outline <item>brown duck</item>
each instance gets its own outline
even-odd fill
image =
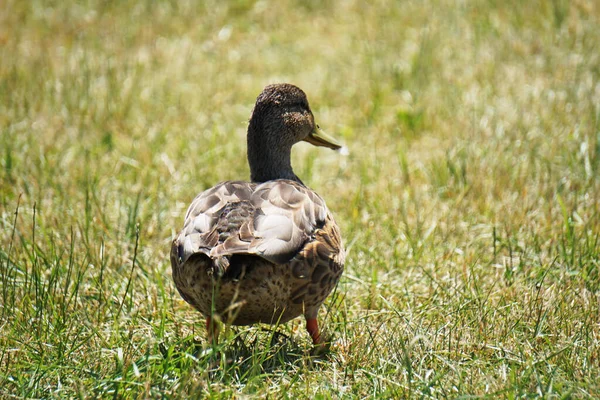
[[[317,319],[319,309],[338,281],[342,273],[345,256],[340,231],[324,201],[319,195],[304,185],[293,172],[290,160],[292,146],[299,141],[306,141],[317,146],[339,149],[340,145],[321,130],[315,122],[304,91],[290,84],[274,84],[266,87],[258,97],[249,124],[247,136],[248,158],[251,174],[251,182],[237,181],[222,182],[198,195],[193,201],[186,214],[183,229],[172,243],[171,260],[174,283],[183,299],[200,311],[206,318],[209,340],[216,340],[218,335],[217,320],[234,325],[247,325],[257,323],[277,324],[286,322],[303,314],[306,320],[306,327],[315,345],[321,342]]]

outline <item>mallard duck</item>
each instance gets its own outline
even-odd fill
[[[321,130],[315,121],[305,94],[300,88],[290,84],[273,84],[265,87],[258,97],[250,119],[247,134],[247,152],[252,182],[236,181],[222,182],[198,195],[191,204],[185,216],[184,227],[172,243],[171,254],[172,273],[175,284],[183,299],[203,314],[206,318],[209,341],[218,338],[217,320],[234,325],[248,325],[257,323],[280,324],[304,314],[307,329],[315,345],[322,342],[317,321],[318,310],[339,280],[343,270],[345,256],[340,231],[322,197],[306,186],[294,173],[290,162],[292,146],[301,141],[338,150],[340,145]]]

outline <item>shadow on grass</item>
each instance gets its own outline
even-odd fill
[[[240,385],[250,385],[254,382],[262,382],[270,377],[282,375],[290,376],[293,382],[301,378],[302,372],[320,369],[321,361],[326,361],[330,353],[328,345],[319,348],[315,348],[302,343],[279,331],[266,329],[236,331],[234,327],[228,337],[220,343],[212,347],[205,341],[198,341],[190,336],[172,344],[167,348],[165,343],[160,343],[159,348],[163,361],[167,363],[172,371],[178,371],[177,375],[184,381],[192,379],[198,384],[205,379],[213,383]]]

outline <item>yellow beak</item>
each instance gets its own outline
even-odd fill
[[[303,140],[316,146],[327,147],[336,150],[340,149],[343,146],[339,142],[332,137],[327,134],[322,130],[321,130],[319,126],[315,124],[315,129]]]

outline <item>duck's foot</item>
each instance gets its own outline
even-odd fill
[[[308,332],[312,339],[314,346],[310,353],[312,355],[310,356],[319,357],[329,353],[331,346],[331,341],[322,336],[318,326],[317,318],[310,318],[306,320],[306,328]]]
[[[329,354],[331,349],[331,342],[327,341],[323,341],[318,344],[314,345],[312,349],[310,351],[310,356],[316,358],[320,358],[325,356]]]
[[[317,345],[321,343],[321,338],[319,330],[318,323],[316,318],[306,319],[306,328],[313,341],[313,345]]]

